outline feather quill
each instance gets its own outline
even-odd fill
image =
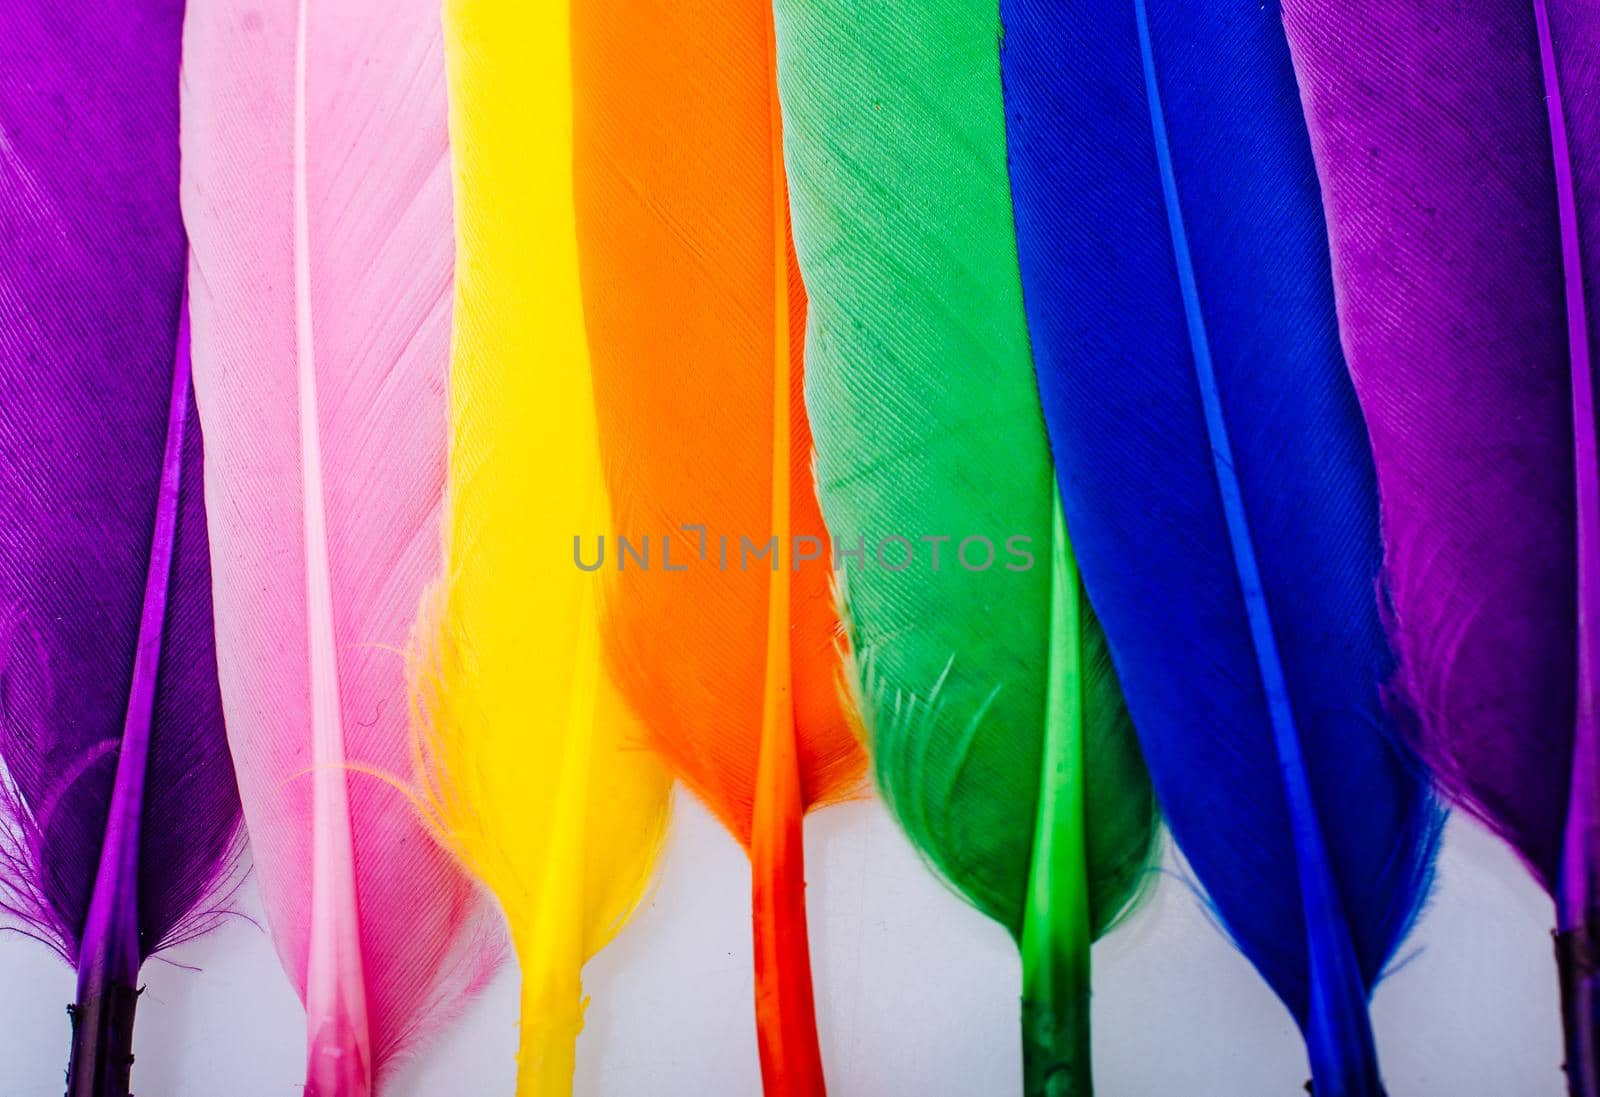
[[[640,734],[603,666],[598,623],[602,576],[578,567],[573,548],[579,535],[603,526],[606,503],[580,291],[573,189],[572,11],[559,0],[450,0],[445,9],[456,237],[455,312],[449,388],[449,446],[444,575],[425,609],[414,656],[422,783],[434,823],[452,849],[501,901],[523,972],[518,1094],[547,1097],[571,1092],[575,1039],[582,1025],[581,967],[615,933],[641,897],[663,834],[669,779],[638,742]]]
[[[430,835],[396,780],[409,780],[412,754],[405,652],[419,598],[440,567],[439,522],[444,483],[452,243],[442,31],[429,2],[261,5],[230,0],[194,0],[185,37],[183,201],[191,236],[195,383],[210,442],[207,466],[222,688],[257,871],[278,955],[307,1006],[307,1093],[324,1097],[366,1097],[387,1064],[455,1009],[486,979],[498,957],[495,933],[476,887]]]
[[[811,442],[801,395],[805,300],[791,245],[777,103],[771,5],[747,0],[625,0],[574,5],[575,180],[581,267],[601,444],[617,536],[659,552],[653,563],[627,559],[616,542],[603,632],[617,680],[642,722],[647,740],[731,831],[752,859],[757,1033],[765,1088],[769,1094],[818,1095],[825,1090],[815,1022],[805,918],[802,815],[854,792],[866,763],[838,690],[837,619],[830,595],[825,533],[811,481]]]
[[[240,809],[224,735],[215,661],[199,430],[190,389],[189,330],[184,299],[185,240],[178,205],[178,84],[182,3],[143,2],[90,12],[82,5],[8,4],[0,15],[0,271],[0,760],[5,768],[0,905],[79,969],[68,1097],[127,1097],[139,966],[151,953],[202,931],[215,920],[217,888],[233,862]]]
[[[1024,1076],[1029,1095],[1090,1093],[1088,1014],[1090,942],[1111,928],[1144,881],[1156,828],[1151,792],[1100,630],[1089,608],[1055,509],[1053,475],[1028,346],[1006,180],[996,9],[968,0],[858,5],[836,0],[783,0],[776,6],[780,80],[797,251],[810,295],[806,398],[817,447],[817,478],[823,512],[840,547],[842,593],[877,785],[913,843],[963,896],[1010,931],[1022,949]]]
[[[1600,618],[1600,467],[1593,389],[1600,272],[1600,10],[1573,0],[1501,0],[1460,6],[1423,0],[1378,0],[1350,8],[1311,0],[1292,0],[1283,6],[1326,204],[1343,342],[1371,437],[1382,504],[1389,625],[1401,661],[1394,691],[1414,714],[1414,742],[1447,793],[1505,838],[1555,900],[1570,1087],[1581,1097],[1600,1095],[1600,761],[1596,628]]]
[[[1323,219],[1286,41],[1274,11],[1247,0],[1200,8],[1171,0],[1097,0],[1067,7],[1030,0],[1001,0],[1008,142],[1023,291],[1069,531],[1129,702],[1165,817],[1224,926],[1301,1025],[1317,1094],[1374,1097],[1382,1092],[1367,1005],[1372,988],[1410,926],[1426,892],[1439,825],[1422,770],[1400,747],[1381,702],[1391,665],[1373,591],[1379,564],[1376,493],[1361,419],[1339,352]]]

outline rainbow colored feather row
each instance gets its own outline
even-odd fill
[[[1481,818],[1553,897],[1571,1094],[1600,1097],[1600,444],[1593,374],[1600,301],[1600,24],[1580,0],[1185,2],[1181,0],[682,0],[413,0],[132,0],[118,7],[23,0],[0,13],[0,908],[77,967],[68,1097],[129,1097],[139,966],[154,952],[208,929],[227,904],[243,819],[278,956],[306,1007],[308,1095],[381,1095],[396,1059],[461,1010],[513,948],[523,977],[519,1094],[570,1093],[587,961],[621,929],[651,880],[674,779],[699,796],[750,857],[757,1047],[769,1096],[826,1093],[806,925],[803,817],[874,783],[908,839],[954,890],[1011,934],[1022,957],[1021,1041],[1027,1097],[1090,1095],[1090,949],[1146,892],[1163,816],[1225,930],[1297,1022],[1319,1097],[1382,1097],[1369,999],[1427,900],[1446,799]]]

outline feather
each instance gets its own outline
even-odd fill
[[[1389,625],[1401,663],[1394,691],[1414,714],[1413,739],[1446,792],[1506,839],[1556,901],[1558,952],[1567,1007],[1569,1079],[1576,1095],[1600,1095],[1600,770],[1595,625],[1600,616],[1600,488],[1592,371],[1600,315],[1593,296],[1600,274],[1600,10],[1568,0],[1446,4],[1423,0],[1372,0],[1354,21],[1346,6],[1294,0],[1283,6],[1328,215],[1342,338],[1370,433],[1382,504]]]
[[[409,782],[412,755],[405,652],[421,593],[440,567],[439,521],[444,485],[452,242],[442,32],[432,2],[261,5],[231,0],[193,0],[185,42],[184,207],[192,239],[195,383],[210,445],[204,479],[211,508],[219,661],[229,732],[268,919],[279,955],[307,1008],[307,1093],[324,1097],[365,1097],[386,1065],[459,1006],[490,973],[498,957],[489,905],[417,816],[399,781]]]
[[[669,778],[638,743],[640,734],[602,663],[598,623],[601,576],[575,565],[575,539],[603,523],[606,505],[580,293],[573,188],[573,106],[570,11],[566,3],[525,4],[517,0],[450,0],[445,9],[456,237],[455,309],[451,372],[444,576],[425,611],[413,655],[423,786],[433,820],[453,850],[501,901],[523,972],[519,1095],[551,1097],[571,1091],[575,1038],[582,1025],[581,966],[612,937],[640,899],[664,831]]]
[[[191,393],[184,287],[185,242],[178,201],[178,101],[182,3],[145,1],[90,13],[82,5],[8,4],[0,15],[0,418],[0,758],[6,770],[0,797],[0,906],[79,969],[69,1097],[126,1097],[139,967],[151,953],[201,932],[216,920],[218,889],[235,861],[239,805],[225,740],[216,669],[198,425]]]
[[[850,4],[837,0],[783,0],[776,6],[780,77],[797,251],[810,295],[806,397],[815,436],[821,507],[837,542],[845,607],[877,784],[910,840],[963,896],[1010,931],[1022,948],[1025,1082],[1029,1094],[1089,1093],[1089,944],[1113,925],[1145,880],[1156,826],[1150,789],[1106,650],[1055,516],[1052,470],[1028,345],[1007,188],[995,8],[972,2]]]
[[[1227,931],[1296,1018],[1305,1037],[1317,1093],[1350,1097],[1382,1093],[1366,1001],[1426,895],[1440,822],[1420,767],[1401,749],[1381,702],[1391,665],[1373,592],[1379,557],[1375,487],[1361,419],[1339,352],[1324,226],[1286,42],[1274,10],[1247,0],[1202,9],[1172,0],[1098,0],[1065,8],[1032,0],[1001,0],[1008,142],[1023,290],[1068,527],[1121,678],[1165,817]]]
[[[574,5],[575,180],[581,265],[601,443],[617,536],[659,550],[653,566],[628,559],[617,541],[603,633],[619,684],[641,719],[648,741],[730,830],[752,859],[757,1031],[766,1091],[794,1095],[823,1093],[805,922],[802,815],[854,792],[865,765],[841,695],[824,527],[814,496],[802,388],[805,299],[791,247],[774,76],[771,8],[764,2],[627,0]]]

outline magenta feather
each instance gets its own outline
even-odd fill
[[[213,0],[192,5],[185,43],[184,208],[192,239],[196,390],[210,442],[206,475],[216,576],[219,668],[244,806],[272,934],[308,1012],[308,1095],[364,1097],[394,1057],[456,1008],[485,978],[498,958],[498,939],[478,891],[430,836],[395,781],[412,771],[404,652],[423,589],[440,566],[453,242],[441,23],[433,2],[262,5]]]

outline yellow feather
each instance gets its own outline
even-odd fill
[[[565,0],[448,0],[445,17],[457,245],[445,577],[426,608],[415,663],[422,796],[443,840],[501,901],[524,976],[519,1097],[570,1093],[575,1038],[582,1023],[581,967],[612,935],[640,900],[664,831],[668,778],[638,742],[638,731],[602,665],[597,627],[601,577],[574,565],[573,538],[602,532],[606,509],[579,288],[573,196],[569,9]]]

